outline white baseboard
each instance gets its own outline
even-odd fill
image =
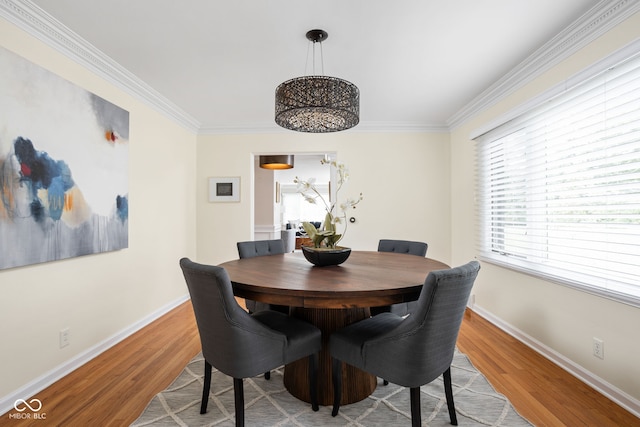
[[[621,390],[552,349],[530,336],[483,309],[474,303],[470,308],[479,315],[557,365],[611,400],[624,408],[636,416],[640,418],[640,400],[636,399],[625,392]]]
[[[16,400],[21,399],[26,400],[31,397],[99,355],[170,311],[189,299],[189,295],[185,295],[164,306],[140,320],[101,342],[79,354],[20,388],[1,398],[0,399],[0,414],[4,414],[12,409]]]

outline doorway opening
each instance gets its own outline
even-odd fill
[[[314,177],[316,186],[327,200],[333,200],[335,195],[329,195],[332,190],[330,183],[334,179],[335,172],[326,164],[320,163],[323,158],[333,160],[337,157],[335,152],[314,153],[296,153],[293,169],[275,170],[261,169],[258,158],[266,153],[258,153],[254,155],[254,240],[276,239],[283,238],[285,242],[295,240],[295,234],[299,235],[302,221],[315,222],[323,222],[326,213],[324,205],[309,204],[297,190],[297,185],[294,181],[296,177],[306,180]]]

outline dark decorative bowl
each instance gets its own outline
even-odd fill
[[[337,247],[336,249],[324,248],[318,248],[306,246],[301,246],[302,251],[306,259],[311,263],[319,267],[339,265],[347,260],[351,252],[351,248]]]

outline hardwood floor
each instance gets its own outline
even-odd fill
[[[46,421],[38,420],[10,421],[5,413],[0,419],[0,426],[118,426],[127,426],[137,418],[154,395],[168,386],[181,371],[189,360],[200,351],[200,341],[190,300],[131,336],[34,396],[42,402],[42,412],[46,413]]]
[[[590,387],[472,311],[467,309],[458,339],[458,348],[468,356],[476,368],[484,374],[497,391],[508,397],[517,411],[536,426],[640,426],[640,419]]]
[[[200,351],[199,338],[190,302],[186,302],[171,312],[120,343],[35,396],[42,401],[47,420],[8,420],[8,413],[0,416],[0,425],[21,426],[127,426],[139,416],[153,396],[170,384],[190,359]],[[459,349],[467,354],[475,366],[482,371],[496,389],[507,396],[519,412],[537,426],[640,426],[640,419],[606,398],[471,311],[467,311],[458,341]]]

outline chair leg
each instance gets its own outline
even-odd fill
[[[456,412],[454,403],[452,387],[451,373],[450,366],[443,374],[445,392],[448,409],[450,420],[452,425],[458,425],[457,420]]]
[[[244,427],[244,402],[243,383],[243,379],[234,378],[233,382],[234,384],[234,393],[235,407],[236,427]]]
[[[317,352],[309,356],[309,366],[308,370],[310,391],[310,398],[312,406],[312,409],[314,412],[319,410],[318,397],[317,380],[318,370],[319,356]]]
[[[332,415],[334,417],[338,415],[341,400],[342,382],[342,362],[336,358],[332,358],[332,379],[334,395],[334,402],[333,406]]]
[[[412,427],[421,427],[421,418],[420,395],[420,387],[414,387],[410,389],[410,400],[412,423]]]
[[[209,393],[210,392],[210,388],[212,369],[212,365],[205,360],[204,373],[204,377],[203,390],[200,414],[205,414],[207,409]]]
[[[268,371],[264,373],[264,376],[265,380],[270,380],[270,371]]]

